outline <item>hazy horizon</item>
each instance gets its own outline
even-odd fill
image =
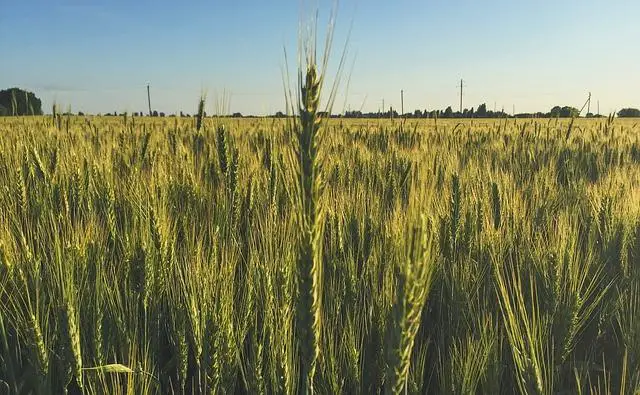
[[[593,113],[599,100],[601,114],[627,107],[640,107],[640,53],[633,50],[640,37],[640,25],[633,20],[640,10],[640,3],[629,1],[566,1],[561,4],[548,0],[532,4],[515,4],[506,0],[480,4],[468,1],[427,4],[417,1],[341,1],[339,5],[330,80],[350,30],[344,74],[333,113],[345,110],[380,111],[382,104],[400,111],[400,90],[404,90],[404,111],[459,108],[459,79],[465,80],[464,107],[475,107],[486,102],[488,110],[504,108],[505,112],[547,112],[555,105],[581,107],[591,91]],[[250,1],[180,4],[163,1],[130,3],[123,1],[84,3],[66,0],[53,4],[39,0],[28,3],[5,2],[0,17],[3,57],[0,70],[0,89],[17,87],[33,91],[43,102],[43,110],[48,113],[54,100],[64,109],[94,113],[148,111],[145,85],[150,84],[153,110],[168,113],[194,113],[201,93],[208,95],[207,113],[215,113],[217,99],[227,96],[229,112],[266,116],[285,109],[283,82],[284,46],[287,50],[291,83],[295,83],[298,25],[317,7],[320,11],[320,43],[333,2],[273,1],[269,3]]]

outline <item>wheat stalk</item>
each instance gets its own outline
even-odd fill
[[[436,269],[437,260],[433,246],[433,232],[428,228],[429,222],[423,219],[422,229],[414,228],[409,239],[406,262],[399,268],[397,275],[397,288],[395,301],[388,320],[385,349],[386,368],[384,394],[400,394],[406,388],[413,349],[420,323],[423,309],[430,291]]]
[[[205,98],[203,94],[199,101],[196,122],[196,130],[199,132],[202,126],[204,117]]]
[[[290,119],[290,127],[296,141],[297,185],[301,206],[298,216],[301,237],[298,254],[296,275],[298,290],[296,309],[296,329],[300,358],[300,393],[311,395],[314,391],[314,380],[317,362],[320,357],[322,326],[321,306],[322,302],[323,282],[322,264],[323,260],[322,245],[324,229],[324,208],[322,202],[323,183],[321,176],[321,155],[323,150],[322,143],[321,128],[323,120],[319,113],[321,94],[333,37],[334,12],[331,17],[325,43],[323,60],[320,67],[316,59],[316,25],[312,23],[309,35],[300,37],[298,83],[298,93],[297,118]],[[339,79],[337,77],[329,96],[327,108],[329,113],[335,99],[336,87]],[[344,61],[344,52],[337,72],[340,74]],[[286,103],[290,103],[291,96],[289,92]]]
[[[298,338],[301,357],[301,375],[300,384],[302,394],[313,393],[313,381],[317,362],[320,352],[321,322],[321,306],[322,268],[320,244],[322,227],[318,210],[319,190],[317,155],[317,135],[321,122],[317,114],[321,82],[314,62],[307,66],[304,82],[301,86],[300,125],[297,129],[299,171],[302,208],[301,223],[301,242],[297,267],[298,297],[296,310]]]

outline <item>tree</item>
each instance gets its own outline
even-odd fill
[[[473,107],[470,109],[464,109],[462,115],[463,118],[470,118],[474,116],[474,109]]]
[[[478,108],[476,112],[476,116],[480,118],[488,117],[487,116],[487,112],[486,105],[487,104],[483,103]]]
[[[36,94],[17,88],[11,88],[9,89],[0,91],[0,115],[15,115],[19,116],[30,115],[43,115],[41,100],[34,95]]]
[[[550,110],[549,115],[551,117],[560,117],[561,109],[561,107],[557,106],[555,106]]]
[[[443,115],[441,116],[444,118],[451,118],[453,115],[453,111],[451,107],[452,106],[448,106],[445,110]]]
[[[154,117],[158,117],[158,112],[159,111],[155,110],[152,112],[152,116]]]
[[[640,117],[640,110],[635,108],[626,108],[621,110],[617,113],[618,117]]]
[[[571,118],[579,116],[579,110],[575,108],[568,106],[561,107],[559,106],[554,106],[549,113],[549,117]]]

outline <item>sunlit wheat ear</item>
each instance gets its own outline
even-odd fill
[[[197,116],[196,123],[196,130],[199,132],[202,126],[204,117],[205,97],[206,96],[202,95],[199,101]]]
[[[56,121],[58,113],[57,109],[58,109],[57,105],[54,101],[52,108],[52,122],[54,126],[56,125]]]
[[[79,388],[83,387],[82,372],[82,362],[80,346],[80,338],[79,329],[77,323],[77,319],[76,312],[71,300],[67,300],[64,305],[60,307],[58,318],[63,341],[65,346],[65,351],[61,357],[64,364],[67,376],[65,379],[65,385],[69,385],[74,378]]]
[[[308,35],[300,37],[297,112],[292,108],[298,117],[288,120],[289,131],[297,144],[294,162],[298,171],[296,185],[301,211],[297,213],[301,236],[298,255],[296,276],[298,291],[296,306],[296,338],[299,349],[300,394],[314,393],[313,385],[317,362],[320,355],[321,326],[322,322],[321,312],[322,294],[322,258],[323,218],[321,168],[320,157],[323,150],[320,137],[322,122],[319,112],[322,88],[332,41],[335,13],[331,18],[325,44],[322,66],[318,66],[316,59],[316,23],[311,24],[311,29]],[[335,98],[335,86],[330,93],[327,108],[329,113]],[[293,104],[285,81],[285,94],[288,106]],[[340,73],[345,55],[338,68]]]
[[[47,349],[45,345],[43,334],[41,328],[39,321],[35,315],[31,313],[29,322],[33,343],[35,344],[36,356],[36,366],[39,374],[43,377],[47,374],[49,367],[49,361]]]
[[[224,126],[221,125],[216,128],[216,144],[217,152],[219,163],[220,171],[223,176],[226,176],[228,168],[227,153],[226,134]]]
[[[498,186],[494,181],[492,184],[491,195],[492,210],[494,227],[496,229],[500,229],[501,219],[501,204]]]
[[[514,359],[515,374],[516,382],[521,393],[528,393],[549,394],[553,392],[553,356],[549,339],[551,334],[544,313],[540,308],[542,296],[537,288],[536,280],[531,272],[527,273],[517,259],[505,261],[492,251],[492,263],[496,281],[495,285],[500,309],[503,319],[508,342]]]
[[[437,265],[437,257],[434,249],[433,232],[429,229],[430,223],[423,218],[422,229],[413,229],[409,239],[405,261],[397,270],[398,279],[395,301],[389,316],[385,345],[385,356],[386,368],[384,394],[401,394],[406,389],[413,348],[421,320],[422,312],[430,291]]]
[[[320,125],[317,116],[317,108],[319,101],[320,83],[315,64],[309,64],[304,82],[300,87],[301,93],[301,101],[299,119],[300,124],[296,129],[298,147],[297,151],[302,212],[300,216],[301,238],[297,268],[298,294],[296,313],[297,336],[300,355],[300,377],[301,393],[313,393],[313,381],[316,365],[320,352],[321,322],[321,299],[322,277],[320,242],[321,238],[321,222],[318,214],[319,182],[317,175],[317,148],[315,138]]]

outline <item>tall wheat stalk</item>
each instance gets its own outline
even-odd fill
[[[308,36],[301,36],[299,51],[298,94],[298,119],[292,119],[290,125],[297,143],[296,154],[298,185],[298,193],[302,210],[297,214],[301,232],[296,275],[298,291],[296,303],[296,334],[300,356],[300,365],[299,386],[301,394],[313,394],[317,362],[320,355],[322,326],[321,310],[323,285],[322,254],[322,245],[324,221],[324,207],[322,201],[323,182],[321,177],[322,167],[322,118],[319,113],[321,94],[333,37],[333,25],[336,14],[332,14],[325,43],[322,65],[318,65],[316,55],[316,23],[312,24]],[[327,111],[329,114],[335,98],[335,89],[337,77],[328,99]],[[338,71],[340,75],[344,61],[344,53]]]
[[[321,207],[319,203],[321,194],[319,174],[320,168],[318,161],[318,133],[320,129],[320,119],[317,114],[320,99],[321,81],[314,58],[310,58],[306,68],[304,80],[300,86],[301,101],[299,111],[299,125],[296,129],[300,195],[302,207],[302,212],[300,216],[301,236],[297,268],[298,294],[296,313],[297,336],[300,349],[300,389],[303,394],[313,393],[313,381],[317,362],[320,352],[321,327],[322,259],[321,241],[323,225]]]

